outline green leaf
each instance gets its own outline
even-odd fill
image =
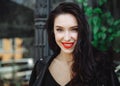
[[[98,37],[102,39],[103,41],[106,37],[106,34],[102,32],[99,32],[98,35]]]
[[[119,37],[120,35],[120,29],[118,32],[117,30],[116,37]]]
[[[114,21],[113,25],[120,25],[120,19],[115,21]]]
[[[112,36],[110,36],[108,39],[109,43],[110,42],[115,38]]]
[[[96,34],[97,34],[99,29],[96,25],[93,30],[93,33]]]
[[[114,28],[109,28],[108,31],[110,33],[112,33],[113,29]]]
[[[101,9],[97,7],[98,8],[94,8],[93,12],[98,14],[102,13],[102,10]]]
[[[84,1],[83,6],[87,7],[85,6],[88,6],[88,4],[89,3],[85,2]]]
[[[93,19],[93,23],[94,25],[99,27],[101,21],[99,17],[98,16],[94,16]]]
[[[106,34],[104,33],[103,32],[102,37],[103,40],[106,39]]]
[[[102,32],[106,32],[107,30],[108,29],[104,26],[101,26],[101,30]]]
[[[85,1],[83,0],[75,0],[79,3],[83,3]]]
[[[115,37],[120,37],[120,19],[115,20],[115,18],[111,15],[110,11],[105,12],[104,13],[100,7],[106,3],[108,1],[106,0],[99,0],[97,1],[99,6],[98,7],[93,9],[91,5],[90,7],[88,4],[88,0],[77,0],[78,2],[79,3],[83,5],[86,16],[87,14],[88,22],[89,24],[91,29],[92,29],[93,38],[92,43],[92,45],[99,49],[105,51],[103,50],[107,50],[112,43],[112,41],[113,41],[117,38]],[[118,52],[119,51],[120,53],[120,49],[118,50],[115,46],[114,51],[116,48],[116,52]]]
[[[100,6],[107,2],[107,0],[98,0],[98,3]]]
[[[90,7],[86,9],[86,15],[88,16],[92,16],[93,12],[93,11],[92,7]]]

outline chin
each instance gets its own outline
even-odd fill
[[[73,50],[64,50],[63,52],[67,54],[72,54],[73,52]]]

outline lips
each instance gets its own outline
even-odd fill
[[[65,48],[70,49],[68,48],[72,48],[72,47],[74,43],[75,42],[62,42],[62,44],[64,47]]]

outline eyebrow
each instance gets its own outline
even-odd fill
[[[78,28],[78,26],[72,26],[69,28]],[[54,27],[59,27],[63,28],[65,27],[59,26],[58,25]]]
[[[78,26],[71,26],[73,27],[69,27],[72,28],[78,28]]]

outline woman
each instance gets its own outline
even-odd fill
[[[29,86],[120,86],[120,85],[116,76],[113,70],[113,68],[111,62],[113,62],[109,60],[109,56],[105,53],[99,51],[92,47],[91,42],[90,44],[89,29],[88,24],[85,18],[85,16],[80,7],[74,3],[66,2],[59,4],[50,14],[46,24],[46,28],[48,33],[48,39],[51,50],[52,49],[54,54],[50,59],[48,58],[41,60],[37,61],[32,72],[31,78],[30,81]]]

